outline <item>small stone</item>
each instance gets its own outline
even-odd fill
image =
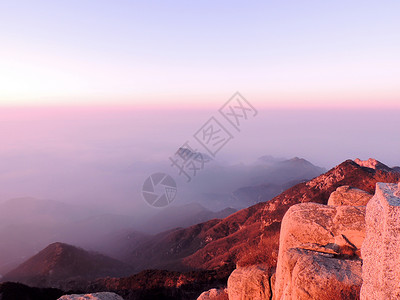
[[[262,265],[253,265],[248,267],[241,267],[233,271],[228,280],[228,290],[229,300],[245,300],[249,299],[258,300],[265,300],[270,299],[271,295],[270,285],[269,280],[269,270],[266,266]]]
[[[204,292],[196,299],[199,300],[228,300],[228,296],[227,289],[215,289],[215,288]]]

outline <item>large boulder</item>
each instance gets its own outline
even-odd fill
[[[376,188],[376,192],[374,196],[367,205],[366,220],[366,238],[362,246],[363,264],[362,275],[363,279],[363,283],[361,291],[361,299],[375,300],[382,299],[400,299],[400,287],[399,283],[400,279],[400,184],[381,183],[377,183]]]
[[[361,285],[360,277],[361,271],[360,249],[365,236],[365,207],[360,206],[330,206],[313,203],[303,203],[291,207],[285,215],[282,222],[275,287],[274,299],[296,299],[300,293],[303,299],[332,299],[325,294],[326,290],[342,290],[337,299],[357,299]],[[308,274],[310,280],[299,280],[298,274]],[[347,270],[344,276],[340,274],[340,269]]]
[[[353,187],[347,186],[341,186],[336,189],[330,196],[328,201],[328,205],[334,205],[339,206],[343,205],[356,206],[366,206],[369,200],[374,196],[362,190]]]
[[[253,265],[251,266],[238,268],[233,271],[228,280],[228,290],[229,300],[265,300],[270,299],[271,295],[270,283],[269,280],[270,274],[269,270],[266,266],[262,265]]]
[[[65,295],[59,298],[58,300],[124,300],[122,297],[114,293],[108,292],[99,292],[101,293],[85,294],[77,294]]]
[[[362,282],[361,271],[361,260],[357,259],[351,259],[337,258],[332,254],[328,254],[296,248],[290,248],[287,254],[287,265],[290,271],[291,276],[290,280],[291,284],[289,293],[285,293],[282,299],[288,299],[305,300],[314,299],[318,300],[343,299],[359,299],[359,293]]]
[[[218,289],[212,288],[214,289],[211,289],[202,293],[197,299],[198,300],[226,300],[230,299],[228,297],[227,289],[221,289],[223,288]]]

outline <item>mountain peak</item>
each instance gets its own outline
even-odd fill
[[[130,267],[119,261],[97,253],[89,252],[84,249],[60,242],[56,242],[49,245],[15,269],[5,275],[4,279],[8,281],[15,281],[34,286],[61,287],[59,283],[73,278],[92,279],[99,277],[129,275],[131,270]]]

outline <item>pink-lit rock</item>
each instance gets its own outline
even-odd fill
[[[400,200],[400,184],[381,183],[377,183],[376,188],[376,192],[374,196],[367,205],[366,220],[366,238],[362,246],[363,264],[363,283],[361,291],[361,299],[365,300],[400,299]]]

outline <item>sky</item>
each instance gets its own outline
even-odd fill
[[[251,163],[264,155],[288,158],[299,156],[328,169],[347,159],[374,157],[391,166],[400,165],[400,117],[400,55],[400,2],[396,1],[78,1],[14,1],[0,1],[0,201],[15,197],[26,196],[75,202],[100,201],[110,208],[116,203],[144,205],[139,193],[144,179],[162,165],[169,164],[168,157],[187,141],[212,116],[219,117],[218,110],[237,90],[258,110],[258,114],[240,134],[230,127],[235,137],[221,152],[219,160],[231,163]]]
[[[400,92],[398,81],[400,73],[400,21],[398,17],[399,1],[122,1],[15,1],[0,1],[0,106],[127,105],[138,107],[184,107],[189,108],[212,107],[238,90],[260,107],[398,107]]]

